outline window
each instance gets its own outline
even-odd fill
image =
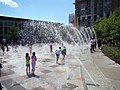
[[[88,7],[87,12],[87,14],[91,14],[91,9],[92,8]]]
[[[4,23],[4,26],[8,26],[8,22],[6,20]]]
[[[0,26],[3,26],[3,22],[1,20],[0,22]]]
[[[8,30],[6,26],[5,28],[5,32],[3,33],[7,34],[7,30]]]
[[[9,21],[8,24],[8,26],[13,26],[13,22]]]
[[[85,17],[82,17],[82,25],[86,24],[85,23]]]
[[[97,19],[97,15],[94,15],[94,21],[98,20]]]
[[[3,27],[0,27],[0,34],[3,34]]]
[[[85,15],[85,10],[82,10],[81,13],[81,15]]]
[[[15,24],[16,28],[18,25],[18,23],[16,21]]]
[[[88,26],[90,26],[91,22],[91,16],[88,16]]]

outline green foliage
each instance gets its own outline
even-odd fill
[[[118,47],[110,46],[104,45],[102,48],[102,52],[107,56],[114,60],[116,62],[120,64],[120,48]]]
[[[102,18],[96,21],[95,25],[94,26],[95,30],[97,34],[98,39],[99,38],[103,38],[104,37],[108,39],[113,39],[115,41],[120,41],[120,8],[116,9],[113,13],[113,15],[108,18]]]
[[[15,26],[11,26],[9,31],[8,34],[9,39],[15,41],[19,39],[19,34],[18,36],[19,28]]]
[[[98,28],[100,28],[100,24],[99,23],[105,18],[101,18],[97,20],[94,26],[94,28],[96,32],[98,38],[101,38],[102,36],[102,31]]]

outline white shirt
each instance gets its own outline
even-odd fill
[[[60,50],[56,50],[55,53],[60,55]]]
[[[90,41],[91,45],[94,45],[94,40],[92,40]]]

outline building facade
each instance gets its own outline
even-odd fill
[[[69,24],[72,24],[74,27],[74,23],[75,15],[74,14],[69,14]]]
[[[113,11],[119,7],[120,7],[120,0],[113,0],[111,1],[115,3],[112,3],[112,11]]]
[[[11,26],[15,26],[19,28],[21,30],[23,27],[23,23],[26,21],[28,21],[28,19],[19,18],[11,17],[4,16],[0,16],[0,42],[1,42],[3,38],[8,38],[8,31],[9,31]]]
[[[30,34],[29,32],[34,30],[35,31],[37,31],[37,28],[39,31],[40,27],[43,31],[44,29],[44,27],[42,26],[46,25],[46,26],[50,25],[55,26],[63,25],[63,23],[51,22],[47,21],[35,20],[22,18],[12,17],[4,16],[0,16],[0,43],[1,43],[3,39],[9,39],[8,34],[9,31],[12,26],[14,26],[18,28],[20,30],[27,30],[28,32],[28,33],[26,31],[27,35],[29,33]],[[29,36],[28,38],[30,39]]]
[[[111,13],[117,8],[120,6],[120,0],[75,0],[75,4],[74,2],[75,8],[75,17],[76,27],[78,28],[82,26],[92,26],[97,19],[103,17],[108,17],[113,14]]]

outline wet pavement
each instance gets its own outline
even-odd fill
[[[120,66],[111,60],[103,54],[100,50],[96,50],[96,52],[92,53],[89,52],[89,50],[84,50],[80,55],[74,51],[74,55],[68,48],[70,47],[67,47],[67,53],[65,61],[65,65],[63,65],[61,61],[62,59],[62,55],[61,55],[59,60],[59,64],[56,64],[56,58],[54,53],[55,49],[59,46],[56,45],[53,49],[52,53],[49,52],[49,45],[45,45],[41,46],[37,45],[33,47],[33,51],[37,52],[36,53],[37,58],[37,62],[35,74],[35,77],[26,75],[25,68],[26,70],[25,61],[25,52],[29,52],[29,48],[20,46],[16,49],[10,47],[10,51],[5,53],[5,55],[2,55],[2,51],[0,49],[0,60],[2,61],[3,67],[1,74],[0,81],[0,82],[4,88],[2,89],[5,90],[119,90],[120,86]]]
[[[37,60],[37,62],[35,74],[35,77],[31,76],[32,75],[27,76],[25,70],[26,66],[25,65],[25,53],[30,51],[29,50],[28,47],[21,47],[21,46],[16,49],[15,48],[11,48],[9,52],[6,52],[4,56],[2,55],[0,55],[0,57],[3,63],[3,67],[0,79],[0,81],[5,88],[2,90],[83,90],[83,86],[82,79],[80,71],[80,67],[78,62],[74,61],[74,57],[70,55],[72,58],[66,58],[66,62],[66,63],[64,66],[61,61],[62,60],[62,56],[61,56],[58,64],[55,63],[56,58],[54,52],[52,53],[49,52],[49,47],[42,47],[42,48],[37,46],[32,49],[36,52]],[[70,60],[68,61],[67,61],[68,59]]]
[[[90,54],[87,52],[84,54],[88,56],[89,57],[85,57],[85,61],[81,62],[83,63],[85,67],[88,71],[92,77],[92,78],[94,81],[94,82],[92,82],[92,81],[86,72],[84,70],[84,76],[85,80],[88,90],[120,90],[120,65],[119,65],[104,55],[101,51],[102,50],[98,50],[98,48],[94,53]],[[96,85],[95,87],[93,83],[95,82]]]

